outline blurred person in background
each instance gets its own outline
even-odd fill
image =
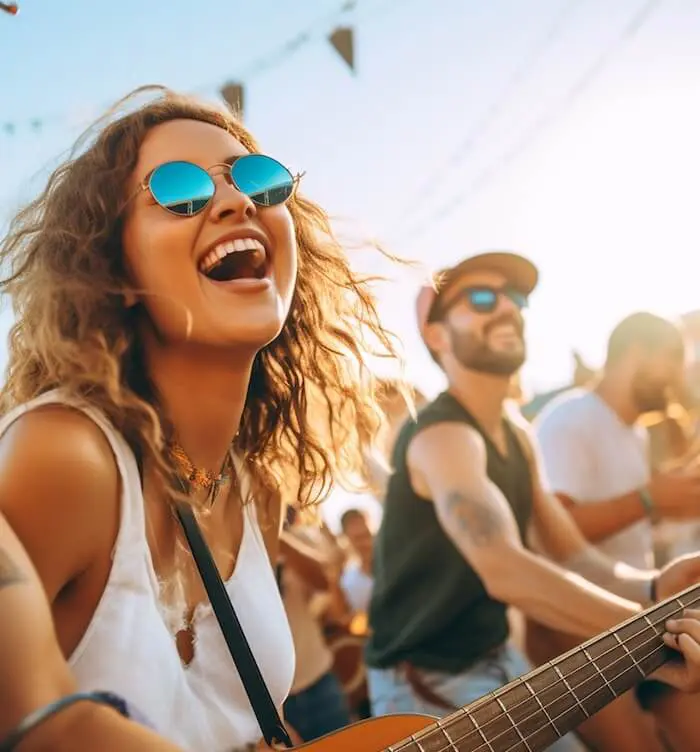
[[[700,312],[693,311],[680,316],[679,325],[686,341],[686,369],[683,392],[678,395],[678,402],[670,406],[668,410],[649,414],[641,418],[648,429],[652,472],[676,469],[697,463],[700,456],[700,440],[698,419],[700,403],[700,362],[698,358],[700,351]],[[663,519],[656,521],[654,532],[655,550],[658,562],[662,563],[674,557],[700,549],[700,520],[684,520],[678,521]]]
[[[666,410],[670,400],[682,384],[685,359],[685,345],[681,332],[673,323],[649,313],[636,313],[621,321],[610,336],[605,367],[599,382],[591,389],[572,391],[555,399],[540,415],[534,423],[547,478],[555,495],[568,510],[586,538],[606,553],[633,566],[646,567],[653,565],[652,520],[700,518],[700,469],[691,472],[651,473],[648,431],[638,421],[646,413]]]
[[[54,171],[44,192],[16,216],[0,246],[0,261],[7,275],[1,286],[15,310],[0,425],[0,509],[28,555],[49,601],[59,659],[49,669],[73,675],[76,690],[100,688],[121,696],[144,714],[158,732],[188,751],[234,749],[258,742],[261,732],[183,536],[173,503],[180,501],[194,511],[276,706],[284,704],[294,676],[294,645],[274,574],[283,498],[305,506],[319,500],[335,479],[364,477],[365,457],[382,420],[366,373],[362,331],[390,357],[393,352],[388,334],[380,326],[370,290],[355,276],[323,210],[296,192],[299,177],[260,150],[250,133],[226,110],[149,86],[122,103],[79,143],[71,159]],[[6,684],[0,708],[0,726],[6,730],[19,721],[14,686]],[[309,411],[308,394],[320,392],[336,419],[321,425]],[[88,748],[107,749],[96,733]],[[60,749],[59,723],[51,749]],[[37,693],[32,708],[37,710],[45,700]]]
[[[440,274],[434,287],[424,287],[417,301],[419,328],[429,352],[445,374],[449,387],[400,430],[393,455],[394,467],[387,489],[383,516],[374,551],[374,585],[370,608],[370,632],[367,657],[373,714],[420,712],[441,716],[500,687],[529,670],[528,662],[510,641],[506,607],[513,604],[530,617],[585,638],[600,633],[640,612],[640,602],[650,602],[652,581],[660,599],[695,582],[700,574],[700,558],[674,563],[661,573],[623,568],[588,545],[570,516],[540,483],[533,437],[503,413],[513,377],[525,360],[523,311],[539,277],[533,263],[515,254],[497,252],[473,256]],[[525,541],[534,532],[560,567],[527,550]],[[579,744],[568,735],[553,745],[552,750],[576,749]],[[679,676],[667,665],[658,675],[677,685]],[[577,570],[589,579],[571,574]]]
[[[648,430],[639,421],[646,414],[666,411],[672,399],[682,391],[686,347],[681,331],[674,323],[650,313],[642,312],[629,315],[615,327],[608,341],[606,363],[598,381],[591,388],[562,394],[546,407],[534,423],[546,477],[551,491],[571,515],[585,537],[608,556],[637,567],[652,567],[655,563],[652,525],[660,520],[700,519],[700,471],[652,472]],[[636,704],[633,693],[597,714],[595,721],[582,727],[581,732],[599,749],[614,750],[624,748],[661,751],[662,744]],[[531,657],[540,664],[577,644],[571,636],[558,635],[542,626],[531,623],[528,627],[528,644]],[[654,685],[639,688],[644,697]],[[697,700],[684,700],[694,707]]]
[[[352,555],[345,566],[341,580],[342,587],[349,604],[355,613],[366,614],[370,600],[372,588],[372,557],[374,538],[369,522],[367,513],[361,509],[352,508],[345,511],[341,517],[341,530],[350,547]]]
[[[348,701],[341,683],[334,671],[334,655],[326,640],[325,626],[339,619],[342,627],[349,616],[338,582],[344,561],[344,553],[330,545],[325,545],[312,528],[302,525],[293,509],[289,508],[285,527],[280,544],[280,587],[294,642],[296,665],[292,686],[284,707],[285,718],[305,743],[347,726],[351,720]]]

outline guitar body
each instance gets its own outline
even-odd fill
[[[383,752],[387,748],[435,723],[435,718],[426,715],[410,714],[397,714],[364,720],[347,727],[338,732],[325,736],[315,741],[294,748],[296,752]]]

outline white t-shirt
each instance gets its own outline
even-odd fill
[[[348,564],[344,570],[341,579],[341,587],[353,611],[357,613],[367,612],[369,608],[373,584],[373,579],[369,574],[365,573],[358,562],[355,561]]]
[[[625,424],[608,404],[593,391],[573,390],[558,397],[548,405],[534,423],[544,469],[550,490],[567,496],[579,503],[593,503],[624,495],[647,485],[650,475],[649,443],[647,431],[642,426]],[[598,544],[600,550],[615,559],[640,568],[653,567],[653,544],[651,523],[645,518]]]

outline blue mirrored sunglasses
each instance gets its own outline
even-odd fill
[[[175,161],[161,164],[151,172],[140,188],[149,191],[154,199],[161,207],[178,216],[191,217],[205,209],[215,195],[216,184],[209,171],[196,164],[185,161]],[[231,164],[225,163],[211,167],[226,167],[231,184],[258,206],[265,207],[275,206],[286,202],[292,195],[296,186],[303,174],[294,176],[286,167],[273,158],[258,153],[237,157]]]

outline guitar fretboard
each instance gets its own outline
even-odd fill
[[[700,586],[696,586],[648,610],[509,684],[502,689],[442,719],[422,732],[388,748],[385,752],[540,752],[652,673],[676,653],[661,641],[665,621],[683,610],[700,602]]]

